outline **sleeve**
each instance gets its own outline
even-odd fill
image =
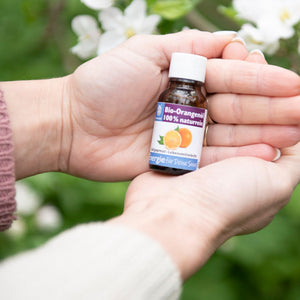
[[[10,227],[12,222],[15,218],[14,214],[16,207],[15,196],[15,192],[14,181],[15,183],[14,164],[13,149],[12,134],[9,121],[6,104],[3,97],[3,93],[0,89],[0,232]]]
[[[15,300],[19,299],[44,300],[66,300],[93,299],[110,300],[114,299],[147,300],[179,299],[181,291],[181,281],[179,271],[160,245],[141,233],[131,229],[103,223],[93,223],[85,225],[81,225],[59,235],[40,248],[6,260],[0,266],[1,295],[6,299]]]

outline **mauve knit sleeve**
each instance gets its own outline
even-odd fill
[[[3,93],[0,89],[0,232],[10,227],[11,223],[15,218],[14,213],[16,209],[15,192],[14,181],[15,183],[14,164],[13,150],[12,133],[10,128],[9,115],[8,117],[7,107],[3,97]]]

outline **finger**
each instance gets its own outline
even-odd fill
[[[210,58],[221,57],[224,48],[232,39],[235,35],[234,34],[222,35],[218,35],[207,32],[204,32],[196,30],[187,30],[177,33],[162,35],[138,35],[128,40],[124,45],[124,46],[128,47],[148,59],[150,59],[163,70],[169,68],[171,57],[173,52],[182,52],[196,54]]]
[[[231,43],[230,43],[224,48],[222,56],[223,59],[227,59],[244,60],[248,57],[249,54],[247,49],[243,40],[239,38],[234,38]]]
[[[268,96],[294,96],[300,94],[300,78],[296,73],[276,66],[269,65],[265,65],[243,61],[234,60],[210,59],[207,64],[206,83],[206,88],[209,93],[231,93],[252,94]]]
[[[258,144],[265,143],[278,148],[287,147],[295,145],[300,139],[300,126],[292,126],[270,125],[230,125],[217,124],[213,125],[209,125],[206,139],[209,146],[241,146],[253,144]]]
[[[249,62],[259,63],[260,64],[267,64],[267,62],[264,55],[262,51],[258,49],[256,49],[250,52],[250,53],[245,60]]]
[[[200,164],[200,166],[203,166],[223,160],[228,158],[244,156],[249,156],[259,158],[267,161],[271,161],[278,157],[278,150],[269,145],[265,144],[257,144],[253,145],[238,147],[204,147],[202,153]]]
[[[300,142],[295,145],[295,146],[282,149],[282,154],[281,158],[275,163],[282,169],[282,171],[287,173],[290,177],[292,181],[292,186],[291,188],[295,187],[300,181]]]
[[[259,96],[255,96],[231,94],[215,94],[209,96],[208,107],[209,113],[212,119],[219,123],[236,124],[266,124],[289,125],[293,125],[300,124],[300,96],[285,98],[275,98]]]

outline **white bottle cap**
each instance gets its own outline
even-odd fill
[[[190,54],[186,53],[172,53],[171,63],[169,70],[169,78],[177,78],[193,80],[198,81],[204,83],[205,79],[206,68],[207,58],[199,55]]]

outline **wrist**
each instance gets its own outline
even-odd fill
[[[219,225],[215,222],[211,222],[208,216],[202,217],[194,211],[191,210],[189,213],[182,213],[187,210],[178,207],[175,209],[169,209],[173,206],[167,205],[165,201],[159,210],[158,205],[135,208],[127,208],[123,215],[108,222],[120,224],[133,228],[147,235],[161,245],[177,266],[181,274],[183,280],[187,279],[206,263],[206,262],[214,252],[222,243],[226,239]]]
[[[59,170],[59,161],[61,150],[63,121],[62,117],[63,111],[65,87],[65,78],[59,78],[57,79],[41,80],[6,82],[1,82],[1,88],[4,93],[4,97],[7,104],[13,136],[15,165],[16,178],[18,179],[40,173]]]

